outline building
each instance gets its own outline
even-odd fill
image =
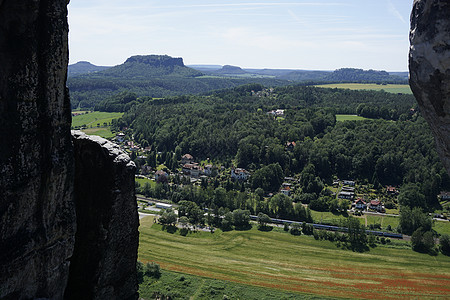
[[[441,191],[439,195],[439,198],[442,200],[450,200],[450,192],[445,191]]]
[[[281,193],[287,196],[290,196],[291,189],[290,186],[284,186],[280,191]]]
[[[184,154],[181,159],[181,164],[189,164],[193,162],[194,160],[193,156],[189,154]]]
[[[341,191],[338,195],[338,198],[342,199],[353,200],[354,196],[354,193],[352,192]]]
[[[247,180],[250,175],[250,173],[244,169],[240,168],[232,168],[231,171],[231,178],[235,180],[240,180],[244,181]]]
[[[376,199],[377,200],[371,200],[369,205],[369,209],[374,210],[380,212],[384,212],[384,208],[380,200]]]
[[[121,143],[124,142],[125,134],[123,133],[118,133],[116,136],[116,138],[117,142]]]
[[[351,180],[344,180],[343,183],[344,185],[351,186],[355,186],[355,181]]]
[[[287,142],[286,145],[286,150],[289,151],[293,151],[294,147],[295,149],[296,143],[294,142]]]
[[[392,186],[387,186],[386,189],[387,194],[394,195],[398,194],[398,192],[396,188]]]
[[[172,207],[172,205],[171,204],[161,203],[156,203],[156,208],[163,209],[171,209]]]
[[[205,165],[204,168],[204,173],[206,176],[210,176],[212,172],[213,166],[214,165],[209,164],[207,165]]]
[[[366,210],[367,206],[366,202],[361,198],[359,198],[355,201],[354,205],[356,210],[357,209],[362,210]]]

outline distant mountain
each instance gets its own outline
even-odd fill
[[[387,71],[366,70],[350,68],[342,68],[335,71],[323,77],[323,81],[334,82],[338,82],[361,83],[406,83],[406,79],[401,77],[390,75]]]
[[[220,69],[214,72],[215,74],[226,75],[241,75],[246,74],[248,73],[241,68],[237,66],[225,65]]]
[[[331,73],[332,72],[326,71],[312,71],[300,70],[296,70],[279,76],[277,78],[286,80],[295,81],[317,81],[324,80],[322,79]]]
[[[196,77],[204,75],[201,72],[185,66],[182,58],[175,58],[165,55],[149,55],[145,56],[133,56],[129,58],[122,64],[108,69],[102,72],[95,74],[107,77],[111,77],[131,79],[148,78],[165,76],[186,77]]]
[[[107,69],[111,67],[103,66],[98,66],[94,65],[89,62],[85,61],[80,61],[74,64],[68,65],[68,76],[70,77],[79,75],[92,73],[102,71]]]
[[[249,83],[258,83],[268,86],[277,86],[289,84],[289,82],[270,78],[256,78],[241,76],[222,75],[218,76],[203,76],[202,72],[185,66],[182,58],[175,58],[165,55],[149,55],[145,56],[133,56],[127,59],[123,64],[101,71],[70,77],[67,82],[70,91],[72,108],[92,108],[103,102],[103,107],[108,106],[103,101],[108,99],[113,100],[124,93],[132,92],[138,97],[156,97],[156,98],[179,95],[204,93],[214,90],[230,88]],[[221,68],[228,72],[244,74],[247,73],[238,67]]]

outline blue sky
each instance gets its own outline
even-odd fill
[[[413,0],[352,0],[248,1],[207,0],[203,1],[155,0],[72,0],[69,5],[69,35],[70,63],[86,60],[98,65],[116,65],[122,63],[131,55],[162,54],[183,58],[186,64],[203,64],[234,65],[249,68],[274,68],[320,70],[332,70],[345,67],[394,71],[407,71],[409,20]]]

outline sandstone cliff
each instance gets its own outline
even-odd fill
[[[136,299],[137,282],[135,269],[138,239],[137,232],[138,220],[134,195],[133,168],[127,157],[109,144],[77,135],[75,139],[75,153],[70,132],[71,121],[70,104],[66,83],[68,56],[67,0],[0,0],[0,126],[2,130],[0,142],[0,299],[27,299],[38,298],[63,299],[64,295],[69,299],[78,294],[78,299]],[[97,189],[93,189],[92,184],[97,184],[102,195],[98,197]],[[69,288],[83,286],[76,294]],[[101,163],[106,172],[99,169],[97,163]]]
[[[136,267],[138,240],[138,227],[139,223],[134,191],[135,185],[134,180],[135,166],[128,156],[119,149],[117,145],[97,136],[89,136],[79,131],[74,131],[73,135],[75,158],[75,198],[78,226],[76,236],[75,250],[71,262],[69,282],[66,291],[66,299],[133,299],[137,297]]]
[[[67,283],[69,264],[68,260],[72,254],[76,227],[73,197],[73,154],[70,130],[70,109],[68,95],[65,85],[66,68],[68,61],[66,9],[66,1],[1,0],[0,5],[0,128],[2,129],[0,147],[0,298],[13,299],[41,297],[62,298],[64,290],[60,287]]]
[[[418,102],[422,114],[428,122],[435,137],[438,152],[448,172],[450,173],[450,2],[442,0],[415,0],[411,16],[410,49],[409,59],[410,81],[411,88]]]

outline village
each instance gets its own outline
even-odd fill
[[[149,147],[142,147],[134,142],[132,139],[127,139],[125,133],[121,132],[116,134],[114,141],[137,162],[138,169],[136,174],[137,178],[144,178],[156,183],[166,183],[171,186],[178,184],[187,185],[200,186],[202,183],[216,181],[227,181],[232,183],[234,187],[240,188],[249,186],[248,182],[251,176],[251,172],[247,170],[233,166],[216,165],[209,159],[199,162],[191,154],[186,153],[181,156],[174,171],[170,170],[162,164],[154,168],[145,163],[148,154],[152,149]],[[399,214],[397,198],[400,192],[398,188],[394,186],[386,186],[381,190],[377,191],[365,184],[358,184],[358,182],[350,179],[340,180],[336,178],[331,185],[324,187],[331,192],[332,197],[340,201],[346,201],[348,204],[347,211],[356,215],[360,215],[365,213],[386,214],[395,216]],[[294,177],[284,177],[283,183],[280,186],[277,192],[291,198],[294,204],[301,189],[298,176]],[[285,151],[292,151],[296,144],[295,142],[287,142],[285,145]],[[284,110],[275,110],[268,113],[274,116],[283,116]],[[450,192],[442,192],[439,196],[443,199],[450,199]],[[271,198],[277,193],[267,193],[264,197]],[[445,218],[443,215],[435,216]]]

